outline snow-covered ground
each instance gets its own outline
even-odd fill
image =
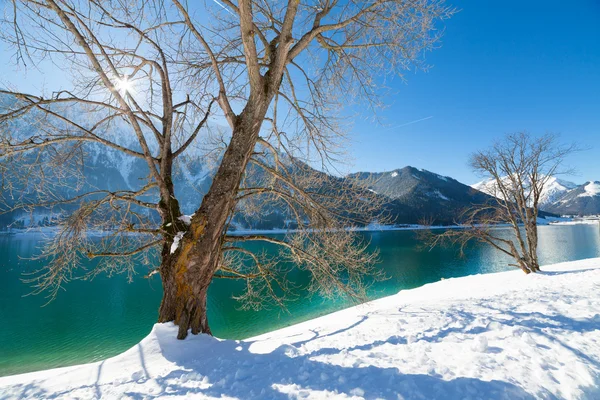
[[[97,363],[0,378],[0,398],[137,399],[167,398],[274,399],[301,398],[466,399],[531,399],[535,398],[600,399],[600,262],[600,258],[546,266],[543,273],[527,275],[514,271],[444,280],[244,341],[221,340],[207,336],[191,336],[184,341],[175,341],[176,329],[172,324],[157,324],[146,338],[123,354]]]
[[[600,216],[587,216],[589,217],[575,218],[566,218],[562,220],[551,221],[550,224],[555,225],[596,225],[600,224]]]

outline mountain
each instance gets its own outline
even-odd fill
[[[540,209],[547,212],[562,215],[577,215],[581,216],[590,215],[596,215],[600,214],[600,182],[596,181],[590,181],[580,185],[554,177],[550,177],[541,195],[539,205]],[[489,180],[470,185],[474,188],[490,195],[494,193],[495,184],[495,180]]]
[[[550,211],[547,208],[568,192],[578,186],[577,184],[554,177],[550,177],[541,194],[539,204],[540,209]],[[478,190],[491,195],[495,192],[496,183],[494,179],[489,179],[472,185],[470,186]]]
[[[396,224],[415,224],[427,221],[434,224],[447,225],[456,223],[459,218],[461,211],[475,203],[482,203],[489,199],[489,196],[452,178],[421,169],[408,166],[403,168],[383,173],[374,173],[362,172],[349,175],[358,179],[369,180],[369,186],[371,190],[390,199],[387,210]]]
[[[392,171],[378,173],[362,172],[350,174],[347,178],[355,179],[367,186],[369,191],[374,192],[384,206],[383,212],[393,224],[417,224],[426,222],[437,225],[450,225],[460,222],[460,213],[471,205],[483,203],[489,200],[490,196],[452,178],[421,169],[409,166]],[[144,162],[100,146],[94,146],[89,149],[92,156],[86,165],[84,172],[86,189],[93,188],[113,190],[135,190],[144,184],[147,173],[147,167]],[[176,192],[184,213],[191,214],[199,204],[202,197],[207,191],[212,180],[213,169],[203,164],[201,158],[193,157],[177,165],[174,181]],[[237,214],[232,224],[232,229],[270,229],[294,227],[291,217],[282,204],[270,203],[266,209],[260,211],[259,215],[254,212],[247,213],[243,210]],[[51,223],[55,215],[45,210],[40,210],[33,215],[16,213],[3,216],[0,224],[5,226],[11,223],[17,227]],[[314,173],[324,175],[324,179],[318,179],[327,186],[319,189],[333,194],[344,189],[344,179],[330,176],[303,165]],[[254,179],[260,179],[260,175],[254,175]],[[348,205],[347,209],[351,210],[352,206]]]
[[[547,211],[563,215],[578,215],[582,216],[587,215],[600,215],[600,181],[589,181],[582,185],[578,186],[564,194],[551,204],[545,207]]]
[[[347,177],[360,180],[373,192],[384,206],[384,212],[394,224],[415,224],[425,222],[441,225],[450,225],[459,222],[460,213],[473,204],[482,203],[490,199],[488,195],[446,176],[408,166],[394,171],[378,173],[363,172],[351,174]],[[70,198],[90,190],[138,190],[148,182],[148,167],[144,161],[95,143],[85,143],[81,149],[86,161],[80,174],[61,178],[67,185],[55,187],[54,198]],[[174,169],[174,185],[183,213],[190,214],[195,211],[210,186],[215,167],[207,161],[199,147],[179,159]],[[242,211],[234,220],[231,226],[240,229],[267,229],[293,227],[292,219],[284,206],[271,203],[258,214]],[[0,226],[22,227],[52,224],[61,212],[69,213],[77,204],[70,204],[52,212],[39,208],[30,214],[16,212],[0,215]],[[312,174],[322,174],[320,191],[334,194],[344,190],[344,178],[331,176],[305,165],[301,168],[309,168]],[[13,192],[3,191],[2,196],[9,206],[17,201],[10,196],[23,193],[26,200],[33,204],[38,202],[37,192],[31,186],[26,188],[14,188]],[[135,143],[130,135],[120,134],[121,129],[115,129],[113,140],[126,147],[135,148]],[[11,164],[12,175],[18,176],[27,167]],[[155,199],[158,193],[149,191],[147,199]],[[25,135],[30,127],[21,127],[20,131]],[[351,212],[353,206],[348,203],[347,211]]]
[[[123,190],[137,191],[146,184],[149,173],[148,167],[145,161],[95,143],[85,143],[86,159],[79,176],[73,175],[67,179],[69,184],[52,187],[52,197],[66,199],[89,191],[102,190],[116,191]],[[192,155],[175,163],[173,180],[176,194],[180,202],[181,209],[184,214],[192,214],[211,185],[213,170],[203,163],[200,155]],[[76,204],[62,205],[59,209],[51,211],[47,209],[38,207],[34,213],[19,211],[0,214],[0,227],[6,226],[25,227],[40,225],[46,219],[52,220],[58,216],[62,210],[68,213],[75,208]],[[13,189],[13,193],[5,192],[1,193],[2,206],[11,206],[17,203],[22,192],[26,203],[38,203],[40,199],[34,190],[25,190],[21,189]],[[151,190],[148,194],[148,199],[156,200],[158,193]],[[13,162],[12,166],[16,171],[20,167]],[[14,192],[19,194],[13,199]],[[88,196],[87,201],[95,197]]]

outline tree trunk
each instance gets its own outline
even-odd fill
[[[537,232],[537,217],[533,216],[531,220],[526,226],[526,233],[527,237],[528,245],[526,256],[527,265],[532,272],[538,272],[540,271],[537,254],[538,237]]]
[[[518,255],[515,257],[517,264],[509,264],[515,266],[516,266],[520,269],[526,274],[528,274],[532,272],[524,258],[520,257]]]
[[[193,243],[189,240],[182,249],[178,249],[172,257],[170,253],[170,246],[163,249],[163,255],[167,251],[167,256],[163,257],[164,261],[160,268],[163,287],[163,296],[159,310],[158,322],[168,322],[173,321],[179,328],[178,339],[184,339],[187,335],[189,329],[194,334],[202,333],[211,334],[207,316],[207,297],[208,287],[212,278],[212,274],[205,273],[202,278],[189,281],[186,275],[191,260],[194,256],[190,253],[193,249]]]
[[[268,103],[265,98],[253,99],[237,118],[233,130],[232,137],[208,192],[204,197],[200,207],[196,212],[180,241],[178,248],[171,255],[171,245],[173,240],[167,240],[163,248],[160,271],[163,283],[163,297],[159,313],[159,323],[172,321],[179,326],[178,339],[184,339],[190,329],[193,334],[204,333],[211,334],[207,317],[207,291],[214,274],[218,270],[221,254],[222,236],[226,228],[227,221],[234,207],[239,185],[247,164],[254,150],[258,137],[260,127],[267,109]],[[179,232],[173,232],[174,237]]]

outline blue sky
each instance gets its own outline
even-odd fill
[[[449,2],[461,11],[447,22],[442,47],[428,54],[427,60],[434,67],[427,72],[407,72],[407,84],[398,81],[393,84],[396,94],[386,99],[390,106],[380,114],[387,126],[378,126],[367,120],[357,120],[353,128],[351,153],[354,164],[351,170],[384,171],[410,165],[451,176],[465,183],[475,183],[479,178],[471,172],[467,164],[469,154],[490,144],[505,133],[526,130],[535,134],[550,132],[560,133],[564,142],[577,141],[580,145],[591,149],[577,154],[567,160],[579,173],[566,179],[581,183],[587,180],[600,180],[600,0],[554,1],[512,0],[496,1],[456,0]],[[389,128],[425,118],[429,119],[396,128]]]
[[[469,170],[467,159],[473,151],[486,147],[505,133],[526,130],[535,134],[550,132],[560,133],[565,142],[575,141],[590,149],[572,156],[568,161],[579,173],[575,176],[563,177],[578,183],[600,178],[600,0],[562,1],[558,0],[447,0],[460,10],[446,25],[446,31],[440,47],[427,55],[427,62],[433,66],[429,71],[406,72],[407,83],[397,79],[391,83],[395,93],[384,100],[390,106],[379,114],[386,125],[374,124],[370,115],[359,112],[350,136],[352,165],[341,170],[362,171],[387,171],[410,165],[453,177],[465,183],[474,183],[480,179]],[[63,79],[48,62],[39,67],[46,72],[41,83],[35,70],[15,74],[14,68],[5,57],[0,64],[1,82],[13,81],[22,90],[32,92],[52,88]],[[8,57],[9,53],[0,43],[0,53]]]

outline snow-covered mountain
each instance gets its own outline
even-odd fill
[[[474,188],[459,182],[452,178],[421,169],[408,166],[392,171],[378,173],[360,172],[348,176],[360,180],[368,180],[369,190],[382,197],[383,211],[395,224],[417,224],[425,221],[433,224],[448,225],[459,222],[461,212],[473,204],[482,203],[490,199],[488,195]],[[100,146],[94,146],[89,148],[91,155],[84,172],[86,184],[84,189],[131,190],[139,189],[147,181],[148,171],[144,162]],[[192,213],[200,203],[212,180],[213,170],[198,157],[192,157],[186,161],[178,164],[173,182],[184,213]],[[264,210],[260,218],[252,215],[238,214],[233,224],[240,229],[269,229],[286,227],[287,216],[284,210],[274,203],[271,208]],[[3,216],[0,220],[0,225],[6,226],[17,221],[23,220],[21,225],[28,225],[26,216],[17,214]],[[40,210],[40,216],[48,214],[46,210]],[[323,190],[335,190],[335,185]],[[336,182],[335,178],[328,181]]]
[[[370,189],[378,194],[388,197],[389,201],[388,205],[390,214],[394,216],[396,223],[403,223],[412,224],[419,223],[425,220],[432,223],[445,225],[456,223],[461,212],[472,204],[485,202],[489,197],[483,193],[457,181],[450,177],[444,176],[425,170],[408,166],[403,168],[391,171],[378,173],[362,172],[349,175],[355,178],[369,180]]]
[[[539,204],[540,208],[549,211],[551,211],[546,209],[571,190],[579,186],[575,183],[553,177],[550,177],[544,188],[541,195]],[[470,186],[487,194],[493,195],[496,191],[496,182],[494,179],[485,180]],[[509,178],[503,178],[507,181]]]
[[[565,193],[554,202],[546,207],[547,210],[554,213],[565,215],[596,215],[600,214],[600,181],[589,181]]]
[[[116,191],[121,190],[138,190],[148,182],[149,169],[145,161],[95,143],[87,143],[85,147],[86,159],[83,165],[82,176],[84,185],[74,190],[75,185],[53,188],[56,198],[68,198],[87,191],[100,190]],[[193,155],[176,163],[174,170],[174,181],[176,194],[181,200],[182,211],[186,213],[193,212],[208,189],[212,178],[212,170],[203,163],[199,156]],[[28,196],[29,202],[36,203],[36,193],[32,193]],[[4,200],[10,204],[11,199],[3,193]],[[149,197],[157,194],[149,191]]]

